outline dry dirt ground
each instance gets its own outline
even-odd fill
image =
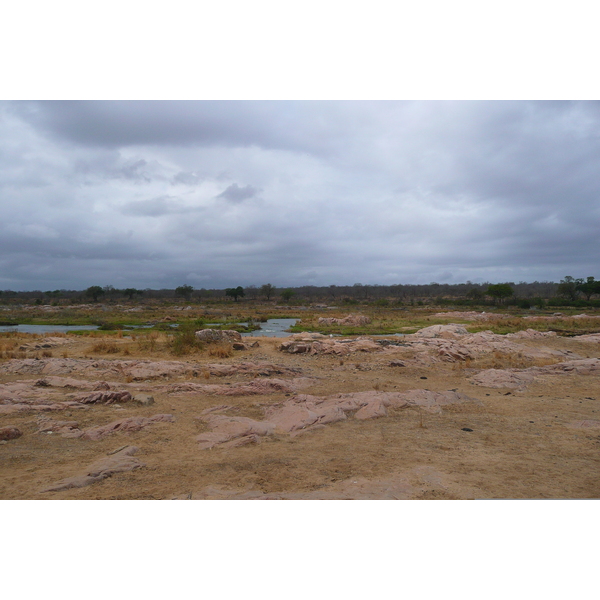
[[[220,359],[203,352],[176,358],[162,350],[137,352],[125,338],[113,340],[116,345],[131,346],[128,355],[92,353],[89,338],[65,337],[41,355],[40,338],[21,338],[29,358],[18,357],[0,360],[0,430],[18,429],[23,435],[0,442],[0,499],[456,499],[599,498],[600,492],[600,345],[598,335],[585,338],[538,337],[512,339],[508,347],[490,345],[487,352],[464,343],[467,336],[449,333],[441,338],[403,338],[403,345],[370,344],[341,354],[288,353],[278,349],[283,339],[255,338],[259,345]],[[506,369],[517,378],[498,388],[476,384],[475,375]],[[442,352],[458,344],[460,352]]]

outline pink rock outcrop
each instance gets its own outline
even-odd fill
[[[425,390],[412,390],[405,392],[390,392],[368,391],[320,397],[306,394],[299,394],[282,402],[265,408],[265,421],[256,421],[245,418],[214,414],[210,408],[200,418],[212,429],[195,438],[200,442],[202,448],[212,448],[241,437],[258,436],[248,440],[248,443],[256,442],[258,437],[274,433],[294,434],[319,428],[348,418],[348,413],[354,413],[354,419],[363,420],[387,416],[389,407],[399,408],[418,407],[432,413],[441,413],[443,405],[471,402],[481,403],[478,400],[452,391],[436,392]],[[216,407],[224,411],[230,407]]]
[[[77,401],[83,404],[108,404],[123,403],[131,401],[133,397],[129,392],[125,391],[118,392],[102,391],[96,391],[91,394],[78,398]]]
[[[374,341],[364,337],[353,339],[330,338],[320,337],[316,339],[309,337],[304,334],[295,334],[280,344],[279,350],[293,354],[298,354],[305,353],[313,355],[319,354],[345,356],[355,352],[374,352],[382,350],[382,346]]]

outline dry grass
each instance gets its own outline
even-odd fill
[[[144,336],[140,335],[137,339],[137,344],[139,352],[155,352],[157,348],[158,344],[158,340],[159,336],[157,332],[151,332]]]
[[[497,350],[488,355],[474,359],[469,357],[462,361],[455,363],[454,369],[468,369],[472,368],[479,369],[506,369],[515,368],[519,369],[533,367],[538,367],[556,364],[563,361],[565,358],[541,357],[537,358],[535,357],[525,356],[520,352],[504,352]]]
[[[90,347],[87,351],[92,353],[111,354],[115,354],[120,352],[121,350],[117,344],[113,342],[103,340]]]
[[[227,342],[219,342],[221,343],[210,344],[208,348],[208,355],[213,357],[222,358],[227,358],[232,356],[234,352],[232,344]]]

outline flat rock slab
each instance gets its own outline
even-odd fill
[[[566,425],[567,427],[575,429],[600,429],[600,420],[594,420],[590,419],[588,420],[581,420],[572,422]]]
[[[145,466],[146,465],[133,456],[139,449],[134,446],[128,446],[109,456],[100,459],[85,469],[81,474],[60,480],[41,490],[42,493],[60,491],[72,488],[81,488],[98,482],[111,476],[116,473],[128,472]]]
[[[486,387],[495,388],[514,388],[523,389],[540,377],[548,375],[565,375],[569,374],[586,375],[600,374],[600,359],[594,358],[568,361],[541,367],[532,367],[525,369],[506,369],[502,370],[494,369],[487,369],[469,378],[470,383]]]
[[[76,436],[89,440],[99,440],[107,436],[117,432],[122,432],[129,433],[138,431],[147,426],[157,422],[175,422],[172,414],[158,414],[151,417],[131,417],[118,420],[103,426],[94,427],[85,430]]]

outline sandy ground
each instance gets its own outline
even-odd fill
[[[177,358],[162,352],[122,355],[90,354],[91,341],[74,337],[52,352],[53,358],[39,358],[46,365],[59,364],[65,352],[75,367],[70,374],[27,373],[10,370],[23,359],[0,360],[0,410],[0,428],[17,427],[23,435],[0,443],[0,499],[449,499],[600,498],[600,370],[537,374],[524,386],[492,388],[474,384],[469,378],[487,368],[523,368],[556,363],[565,358],[527,360],[527,352],[568,351],[578,359],[600,358],[599,341],[556,337],[512,341],[524,349],[524,355],[495,353],[472,361],[440,359],[436,347],[418,351],[410,344],[337,355],[289,354],[278,349],[283,339],[255,338],[260,346],[220,359],[201,353]],[[400,393],[412,390],[455,391],[465,401],[439,405],[392,404],[370,418],[357,419],[358,410],[347,410],[342,420],[286,431],[278,427],[263,435],[244,435],[245,445],[237,445],[240,436],[206,449],[197,438],[212,431],[207,414],[269,422],[266,416],[303,394],[324,398],[353,392]],[[137,360],[181,362],[189,366],[174,374],[137,379],[122,367],[108,371],[94,361],[133,361]],[[76,406],[80,397],[90,396],[100,380],[107,382],[110,391],[152,395],[155,403],[147,406],[131,401]],[[153,421],[137,431],[117,430],[97,440],[81,433],[130,417],[149,417],[172,414],[172,420]],[[290,368],[270,373],[259,370],[222,376],[210,375],[208,365],[239,365],[244,362]],[[279,382],[264,393],[221,394],[225,389],[269,380]],[[40,411],[36,404],[12,411],[19,398],[41,398],[47,392],[56,409]],[[48,421],[71,422],[67,429],[50,433],[39,432]],[[88,485],[49,491],[71,481]],[[60,377],[79,381],[61,388]]]

